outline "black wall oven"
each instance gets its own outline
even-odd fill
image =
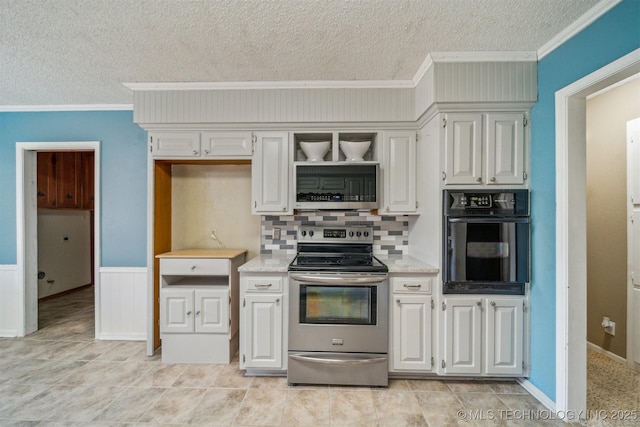
[[[443,294],[499,294],[524,295],[526,284],[529,280],[530,246],[529,196],[528,190],[444,190],[443,208],[444,212],[443,283]]]

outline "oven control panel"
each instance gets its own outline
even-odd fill
[[[331,243],[339,242],[340,243],[373,243],[373,228],[364,226],[321,227],[317,226],[303,226],[298,229],[298,241],[306,242]]]
[[[529,215],[529,197],[528,190],[520,189],[512,190],[478,190],[474,191],[456,190],[444,190],[444,214],[447,215],[465,216],[470,215]]]

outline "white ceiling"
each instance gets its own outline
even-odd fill
[[[148,82],[221,82],[397,80],[406,81],[412,79],[429,53],[473,51],[536,51],[595,5],[599,0],[309,0],[216,0],[198,1],[164,0],[0,0],[0,106],[116,104],[132,104],[132,92],[121,83]]]

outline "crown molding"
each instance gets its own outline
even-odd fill
[[[379,81],[371,80],[358,81],[354,80],[352,81],[266,81],[244,82],[167,82],[145,83],[123,83],[124,86],[134,91],[200,90],[218,90],[259,89],[352,89],[373,88],[377,89],[386,88],[396,89],[401,88],[412,89],[414,86],[412,80],[383,80]]]
[[[80,104],[78,105],[14,105],[0,106],[0,112],[38,112],[71,111],[133,111],[133,104]]]
[[[622,1],[623,0],[603,0],[594,6],[588,11],[542,46],[537,51],[538,60],[543,58],[557,48],[587,27]]]

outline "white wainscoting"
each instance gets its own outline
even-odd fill
[[[14,337],[18,336],[18,328],[19,308],[22,304],[21,299],[21,290],[18,286],[17,279],[17,265],[0,265],[0,337]]]
[[[102,267],[100,271],[100,282],[98,299],[96,307],[96,338],[106,340],[138,340],[145,341],[147,337],[147,268],[136,268]]]

